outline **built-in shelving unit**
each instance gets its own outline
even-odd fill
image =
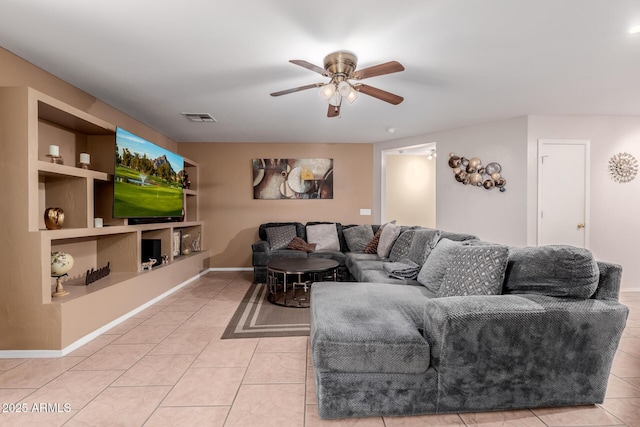
[[[16,218],[10,233],[21,242],[22,254],[11,254],[1,261],[1,268],[32,268],[38,273],[17,275],[9,285],[1,285],[3,293],[13,296],[13,305],[0,310],[9,314],[31,316],[23,323],[24,329],[37,329],[39,321],[44,335],[32,334],[32,338],[14,337],[7,344],[0,342],[0,350],[12,349],[16,344],[28,348],[61,349],[168,290],[203,270],[209,258],[208,251],[174,250],[174,235],[202,236],[203,225],[198,219],[198,164],[185,158],[185,167],[192,185],[184,191],[184,217],[182,222],[129,225],[127,220],[112,217],[115,134],[115,126],[74,107],[30,88],[0,88],[0,139],[10,145],[8,155],[13,163],[6,165],[18,175],[16,187],[4,192],[23,208],[26,203],[26,218]],[[62,284],[69,294],[61,297],[51,297],[56,282],[50,275],[50,253],[61,250],[74,256],[74,265]],[[160,239],[162,254],[167,255],[166,263],[149,271],[141,268],[141,239]],[[64,209],[64,226],[58,230],[47,230],[44,221],[44,212],[50,206]],[[87,286],[84,279],[87,270],[103,268],[108,262],[112,271],[109,275]],[[52,163],[48,155],[49,145],[58,145],[64,164]],[[76,166],[80,153],[89,153],[91,160],[89,170]],[[12,324],[17,318],[0,319],[0,324]],[[94,227],[94,218],[102,218],[103,227]],[[52,335],[51,327],[60,327]],[[0,329],[0,336],[7,332]]]

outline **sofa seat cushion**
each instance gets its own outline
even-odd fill
[[[383,262],[377,255],[373,254],[357,253],[350,252],[346,254],[345,265],[348,269],[353,277],[357,281],[366,281],[363,276],[364,271],[372,269],[382,269]]]
[[[521,294],[525,293],[563,297],[590,298],[597,289],[600,274],[598,266],[590,251],[572,246],[560,245],[550,245],[538,247],[510,248],[504,287],[504,293]]]
[[[312,252],[308,254],[308,258],[321,258],[334,260],[338,262],[340,266],[345,266],[346,255],[339,251],[320,251],[322,252],[315,251],[317,252]]]
[[[363,283],[317,282],[311,287],[311,336],[313,365],[317,372],[355,372],[400,373],[405,374],[426,372],[430,364],[430,349],[428,343],[421,333],[425,297],[424,286],[395,287],[379,283]]]
[[[401,279],[388,276],[390,275],[383,269],[373,269],[371,270],[364,270],[361,275],[362,277],[362,281],[399,285],[420,285],[418,281],[414,279]]]
[[[307,253],[303,251],[287,249],[282,249],[278,250],[274,250],[270,251],[269,256],[269,260],[281,258],[307,258]]]

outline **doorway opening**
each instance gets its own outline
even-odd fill
[[[395,220],[398,225],[409,225],[436,228],[436,159],[437,155],[436,142],[411,146],[395,148],[382,151],[381,196],[381,217],[382,223]]]

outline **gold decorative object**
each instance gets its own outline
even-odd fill
[[[638,172],[638,162],[634,156],[628,153],[625,152],[616,154],[609,159],[608,169],[611,179],[619,183],[627,183],[633,180],[636,176]]]
[[[48,230],[56,230],[61,229],[64,221],[64,213],[63,209],[55,207],[57,208],[46,208],[44,215],[44,219],[45,225]]]

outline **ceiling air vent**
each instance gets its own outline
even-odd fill
[[[206,113],[182,113],[182,115],[192,122],[216,122],[216,121],[210,114]]]

